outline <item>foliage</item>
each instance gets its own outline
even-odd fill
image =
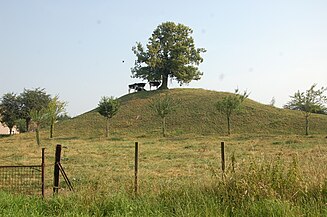
[[[103,116],[107,119],[106,126],[106,137],[110,136],[109,135],[109,119],[110,119],[115,115],[116,115],[119,109],[120,105],[120,104],[119,100],[113,97],[104,97],[106,96],[102,97],[98,105],[98,106],[97,110],[99,114]]]
[[[171,97],[166,94],[167,95],[161,96],[163,95],[159,95],[159,97],[155,98],[154,99],[150,101],[150,106],[151,108],[157,116],[161,117],[162,121],[162,134],[164,138],[166,135],[166,117],[174,111],[175,103],[172,97]]]
[[[16,124],[17,130],[21,133],[25,132],[27,131],[26,127],[26,123],[24,119],[18,119],[17,121],[16,119]]]
[[[305,134],[308,135],[309,133],[309,118],[312,113],[326,113],[326,108],[324,104],[327,102],[327,98],[324,94],[324,93],[327,89],[327,88],[322,87],[319,89],[315,90],[317,84],[313,84],[310,88],[304,92],[300,92],[299,89],[292,97],[291,95],[291,100],[283,107],[285,108],[294,110],[298,110],[303,112],[305,119]]]
[[[46,93],[44,87],[43,89],[39,88],[37,88],[32,90],[26,89],[24,89],[24,92],[19,95],[18,99],[20,103],[20,107],[21,114],[20,112],[20,117],[26,121],[26,130],[29,131],[29,126],[31,119],[31,114],[30,114],[33,109],[37,111],[40,111],[46,108],[47,108],[48,105],[51,99],[50,95]]]
[[[53,97],[50,102],[49,102],[47,111],[49,116],[50,126],[50,138],[53,138],[54,127],[59,115],[65,112],[65,108],[67,104],[66,102],[62,102],[59,100],[59,96],[58,95],[54,97]]]
[[[33,108],[30,112],[30,116],[32,121],[35,125],[36,138],[37,144],[39,147],[40,145],[40,133],[41,125],[47,123],[49,120],[49,114],[47,108],[42,108],[44,109],[38,110]]]
[[[204,59],[199,55],[207,50],[203,48],[195,49],[194,41],[191,35],[193,31],[188,27],[182,24],[176,24],[173,22],[166,22],[161,24],[155,29],[146,46],[146,51],[143,47],[141,43],[137,43],[135,47],[132,49],[136,57],[135,65],[132,69],[132,77],[145,79],[149,81],[158,80],[162,80],[162,84],[159,89],[168,89],[168,78],[174,78],[181,84],[188,83],[194,80],[199,80],[202,74],[197,67]]]
[[[13,128],[16,124],[19,117],[19,102],[18,102],[16,94],[12,93],[7,93],[6,95],[5,93],[1,99],[0,108],[0,121],[8,127],[10,131],[10,135],[12,134],[12,130]]]
[[[224,97],[216,103],[216,107],[218,111],[225,115],[226,115],[227,121],[228,135],[230,135],[230,120],[232,113],[237,112],[241,109],[241,106],[243,102],[249,95],[245,90],[243,94],[238,94],[239,89],[235,89],[235,94],[226,96]]]

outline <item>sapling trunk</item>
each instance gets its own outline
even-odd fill
[[[39,125],[37,125],[36,130],[36,137],[37,145],[40,146],[40,140],[39,129]]]
[[[109,135],[109,118],[107,118],[106,125],[106,136],[108,139]]]
[[[230,118],[231,117],[227,116],[227,120],[228,130],[228,135],[230,135]]]
[[[164,138],[166,135],[166,125],[165,127],[166,123],[166,120],[164,116],[162,119],[162,133]]]
[[[26,126],[26,132],[29,132],[29,127],[31,118],[30,120],[30,118],[26,118],[25,120]]]
[[[310,116],[306,115],[305,116],[305,135],[309,135],[309,122],[308,117]]]

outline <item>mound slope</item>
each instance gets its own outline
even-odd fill
[[[121,103],[121,107],[117,115],[111,119],[111,136],[141,136],[160,135],[161,120],[154,115],[149,105],[151,100],[161,94],[167,94],[173,98],[176,103],[175,111],[171,115],[167,117],[167,125],[168,135],[190,134],[209,135],[213,134],[224,135],[227,133],[226,124],[226,117],[218,112],[214,105],[218,100],[230,93],[212,91],[201,89],[170,89],[172,90],[140,92],[128,94],[120,98]],[[299,111],[294,111],[283,109],[261,104],[249,99],[244,102],[244,109],[239,113],[233,115],[231,119],[232,133],[237,134],[255,133],[256,134],[304,134],[304,119],[303,114]],[[105,121],[95,110],[91,111],[58,124],[58,134],[65,136],[95,137],[104,135]],[[313,114],[310,118],[310,133],[315,134],[322,134],[327,132],[327,115],[323,115]]]

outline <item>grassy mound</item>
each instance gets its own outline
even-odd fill
[[[214,135],[212,134],[223,135],[227,133],[226,124],[226,117],[218,112],[215,107],[215,103],[220,99],[230,93],[212,91],[201,89],[171,89],[173,90],[157,91],[139,92],[126,95],[120,98],[121,103],[121,107],[117,115],[111,119],[111,137],[117,137],[134,136],[143,137],[160,135],[161,119],[154,115],[149,105],[151,100],[163,94],[166,94],[173,98],[176,103],[175,111],[171,115],[167,117],[167,123],[168,135],[175,136],[183,134]],[[304,134],[304,118],[302,112],[282,109],[258,103],[252,100],[248,99],[244,103],[244,108],[239,114],[234,114],[231,119],[232,133],[237,134],[251,133],[258,134]],[[105,119],[94,110],[58,124],[58,134],[62,136],[81,137],[98,137],[104,135],[105,123]],[[310,133],[315,134],[321,134],[327,132],[327,116],[313,114],[310,118]]]

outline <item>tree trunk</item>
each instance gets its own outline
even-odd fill
[[[227,120],[228,130],[228,135],[230,135],[230,116],[227,116]]]
[[[305,118],[305,135],[309,135],[309,122],[308,117],[309,117],[306,113]]]
[[[161,90],[168,89],[168,75],[162,75],[162,83],[161,86],[157,89]]]
[[[13,127],[9,128],[9,135],[12,135],[12,128]]]
[[[108,139],[109,135],[109,118],[107,118],[106,125],[106,136]]]
[[[166,123],[165,116],[162,120],[162,134],[164,138],[166,135],[166,126],[165,128]]]
[[[31,118],[27,118],[25,119],[26,123],[26,132],[29,132],[29,127]]]
[[[40,146],[40,140],[39,129],[39,125],[37,125],[36,128],[36,137],[37,145]]]

